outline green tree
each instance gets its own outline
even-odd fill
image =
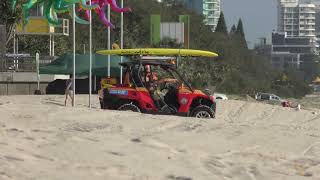
[[[217,26],[215,30],[217,32],[218,32],[222,33],[227,34],[228,32],[224,16],[223,12],[221,12],[220,15]]]
[[[6,25],[6,30],[7,36],[6,45],[8,45],[9,41],[13,38],[14,32],[15,27],[16,29],[16,23],[21,20],[22,8],[21,6],[22,2],[19,2],[14,10],[12,10],[11,5],[11,0],[2,0],[0,3],[0,24],[2,24]]]
[[[234,35],[235,34],[237,30],[235,25],[234,24],[231,28],[230,33],[230,35]]]
[[[245,35],[243,27],[243,24],[241,19],[241,17],[238,21],[236,32],[238,34],[244,37]]]
[[[245,36],[243,25],[241,18],[240,18],[238,22],[236,31],[235,35],[236,35],[235,39],[239,45],[239,46],[244,48],[246,49],[248,48]]]
[[[319,61],[320,63],[320,57],[316,55],[310,54],[309,55],[305,54],[307,55],[303,55],[299,58],[303,59],[303,62],[300,67],[301,71],[305,72],[304,73],[305,79],[306,80],[309,82],[311,82],[316,77],[319,75],[320,75],[320,66]]]
[[[162,48],[179,48],[183,47],[183,45],[178,43],[177,40],[178,39],[173,39],[168,37],[164,37],[159,43],[159,44],[153,46],[153,47]]]

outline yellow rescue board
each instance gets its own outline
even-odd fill
[[[111,55],[130,56],[136,55],[151,56],[182,56],[201,57],[215,57],[219,55],[213,52],[200,50],[184,49],[177,49],[157,48],[142,48],[140,49],[123,49],[107,50],[103,50],[97,51],[98,54],[107,55]]]

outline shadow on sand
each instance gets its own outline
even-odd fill
[[[47,104],[52,104],[64,107],[66,106],[62,103],[54,102],[44,102]]]

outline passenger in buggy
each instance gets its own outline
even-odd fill
[[[176,94],[178,89],[173,87],[179,87],[172,84],[177,84],[179,81],[177,79],[171,78],[163,78],[159,80],[158,76],[158,72],[152,71],[150,65],[147,65],[143,68],[145,69],[144,73],[144,79],[145,85],[158,108],[163,110],[164,111],[171,111],[177,112],[177,108],[175,107],[170,107],[174,104],[176,104],[173,106],[177,106],[177,103],[172,103],[178,100]]]

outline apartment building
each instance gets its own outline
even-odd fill
[[[193,9],[199,13],[199,14],[203,14],[205,18],[204,23],[205,21],[205,24],[211,27],[212,31],[215,31],[220,15],[221,9],[220,0],[182,0],[187,6]]]
[[[217,25],[219,20],[221,10],[220,1],[221,0],[203,0],[203,14],[205,17],[205,23],[209,26],[211,27],[212,31],[215,31]]]
[[[305,61],[304,56],[312,54],[318,54],[319,50],[319,45],[317,36],[316,25],[316,5],[310,0],[278,0],[278,31],[272,33],[272,42],[270,48],[270,55],[271,63],[276,67],[282,69],[289,67],[300,69]]]
[[[305,59],[304,60],[305,55],[314,54],[316,53],[319,46],[315,39],[316,38],[311,38],[307,36],[303,36],[297,37],[287,36],[287,32],[273,32],[272,35],[271,58],[271,62],[273,66],[281,69],[288,67],[290,67],[300,69],[301,65],[303,65],[303,63],[307,63]]]
[[[281,32],[286,32],[288,37],[304,36],[311,37],[315,37],[316,35],[316,8],[315,4],[308,2],[302,3],[297,0],[279,0],[278,9],[278,31]]]

